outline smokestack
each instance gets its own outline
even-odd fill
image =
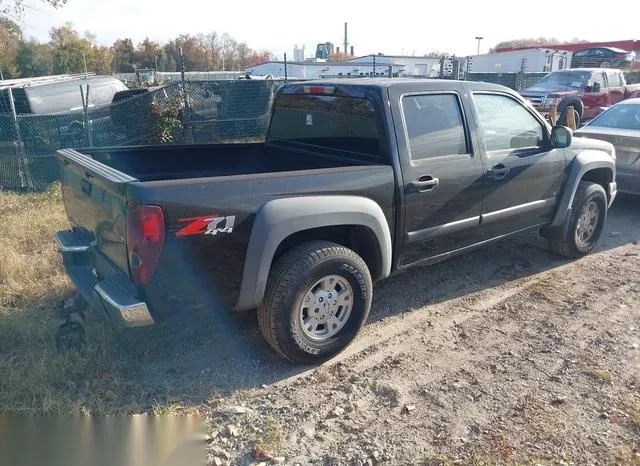
[[[348,37],[347,22],[345,22],[344,25],[344,53],[347,54],[348,48]]]
[[[336,54],[339,54],[340,52],[340,47],[336,47]]]
[[[354,46],[351,46],[350,48],[350,52],[351,56],[354,56]]]

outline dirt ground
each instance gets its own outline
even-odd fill
[[[533,234],[428,268],[416,270],[377,284],[371,320],[352,347],[324,366],[296,374],[287,365],[265,360],[259,349],[238,359],[255,363],[252,384],[244,368],[229,369],[245,376],[245,384],[237,386],[220,367],[209,376],[221,387],[212,404],[210,460],[215,464],[252,464],[262,457],[269,463],[337,465],[396,464],[640,464],[640,208],[639,199],[621,198],[610,213],[599,251],[574,263],[551,256],[543,240]],[[233,407],[249,407],[250,413],[228,414]]]
[[[0,313],[0,412],[63,413],[199,413],[209,423],[209,464],[363,465],[528,464],[640,464],[640,199],[622,196],[611,209],[600,245],[593,254],[572,263],[549,254],[544,241],[535,235],[514,239],[431,267],[416,269],[377,284],[370,320],[354,343],[342,354],[320,367],[295,367],[281,360],[262,342],[254,314],[203,313],[141,329],[109,329],[89,319],[87,323],[88,348],[80,355],[57,355],[53,336],[57,322],[48,306],[72,296],[66,281],[24,299],[10,298],[9,292],[27,295],[12,283],[11,267],[0,278],[0,291],[6,302]],[[43,232],[41,250],[53,251],[54,245],[45,244],[51,232]],[[19,259],[41,264],[41,257]],[[58,265],[46,265],[59,277]],[[24,243],[24,255],[33,248]]]

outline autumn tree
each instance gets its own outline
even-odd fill
[[[91,41],[91,36],[87,38],[80,37],[79,33],[74,27],[72,23],[69,22],[60,27],[51,29],[50,34],[50,43],[52,58],[52,66],[54,74],[74,73],[80,73],[85,71],[85,59],[88,66],[91,59],[92,46]]]
[[[205,35],[203,34],[198,35],[198,40],[200,41],[200,45],[203,51],[207,70],[215,70],[221,68],[220,38],[217,33],[214,31]]]
[[[125,73],[130,73],[135,71],[136,67],[135,49],[132,41],[129,37],[124,39],[119,39],[113,44],[112,48],[115,56],[116,72]]]
[[[24,0],[0,0],[0,16],[4,18],[11,18],[18,19],[22,17],[24,12],[25,4],[28,3]],[[52,6],[56,8],[63,6],[68,0],[40,0],[41,2]]]
[[[138,44],[135,51],[137,64],[142,68],[155,69],[157,65],[164,63],[165,59],[164,52],[158,43],[150,40],[149,38],[145,38],[142,42]]]
[[[53,66],[50,46],[47,44],[43,44],[34,39],[21,42],[16,58],[16,66],[19,76],[24,77],[32,77],[48,75],[52,73]]]
[[[327,61],[332,62],[345,62],[352,58],[351,56],[343,52],[336,52],[332,54],[331,54],[327,57]]]
[[[526,38],[504,41],[497,44],[491,51],[494,51],[499,48],[511,48],[539,46],[562,44],[569,44],[584,43],[588,41],[578,38],[574,38],[568,41],[561,41],[554,37],[547,38],[545,37],[539,37],[537,38]]]
[[[22,32],[19,26],[14,22],[6,18],[0,19],[0,71],[2,71],[2,75],[5,79],[8,78],[15,77],[17,73],[16,66],[16,59],[22,39]]]

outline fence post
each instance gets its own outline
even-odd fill
[[[573,106],[567,106],[565,110],[566,114],[567,126],[573,130],[574,132],[577,128],[576,127],[575,111]]]
[[[22,188],[26,188],[29,190],[35,190],[29,167],[29,163],[26,157],[24,145],[24,141],[22,139],[18,117],[15,105],[14,98],[11,87],[8,87],[7,90],[14,124],[15,134],[18,143],[20,156],[19,159],[19,174],[21,181]]]
[[[80,90],[83,109],[83,123],[85,130],[86,140],[89,147],[93,147],[92,135],[91,130],[89,124],[88,112],[89,100],[89,93],[90,87],[88,83],[86,86],[86,97],[82,85],[80,85]]]
[[[186,85],[185,72],[185,63],[183,51],[181,46],[179,50],[180,56],[181,78],[181,88],[184,108],[181,119],[185,133],[185,138],[187,143],[193,143],[193,137],[191,121],[191,116],[189,102]]]
[[[287,72],[287,55],[288,54],[284,53],[284,79],[286,83],[288,75]],[[295,61],[295,56],[294,59]]]
[[[556,126],[555,125],[557,121],[557,109],[556,104],[554,104],[550,106],[549,113],[549,119],[552,126]]]
[[[15,106],[14,98],[11,87],[7,87],[8,92],[9,100],[13,119],[15,134],[18,141],[19,151],[21,156],[23,157],[25,156],[24,145],[21,135],[20,127],[18,119],[17,112]]]

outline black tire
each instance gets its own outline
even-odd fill
[[[549,238],[549,244],[552,251],[556,254],[564,257],[573,259],[581,257],[589,253],[596,245],[602,233],[604,225],[606,220],[608,201],[606,193],[603,187],[597,183],[586,181],[581,181],[576,192],[572,205],[571,214],[566,234],[564,238]],[[592,201],[598,209],[598,216],[591,234],[582,241],[578,241],[578,234],[579,222],[586,206],[590,207]]]
[[[584,112],[584,106],[581,100],[571,100],[562,106],[559,110],[560,114],[559,115],[557,124],[562,126],[566,126],[567,118],[567,108],[571,105],[575,111],[574,115],[576,122],[576,128],[579,127],[579,124],[582,119]]]
[[[267,342],[283,357],[297,364],[316,364],[331,358],[347,347],[357,335],[367,318],[370,310],[372,297],[372,281],[367,265],[354,251],[338,244],[326,241],[311,241],[300,245],[285,253],[272,268],[268,280],[264,299],[258,310],[258,320],[262,334]],[[318,312],[318,309],[302,311],[303,301],[315,283],[328,276],[337,276],[350,286],[352,292],[351,309],[343,325],[336,334],[319,341],[310,337],[302,327],[303,312]],[[323,325],[326,331],[329,324],[319,324],[318,328]]]

